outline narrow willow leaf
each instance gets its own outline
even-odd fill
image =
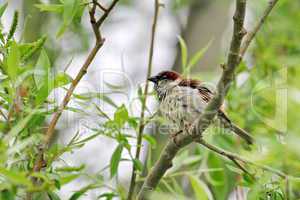
[[[95,184],[90,184],[92,185],[89,185],[81,189],[73,194],[69,199],[70,200],[76,200],[78,199],[83,195],[89,190],[95,189],[95,188],[99,187],[99,186]]]
[[[61,186],[71,182],[72,181],[76,179],[81,175],[79,174],[70,174],[72,175],[68,175],[61,177],[60,176],[59,183]]]
[[[35,102],[36,106],[41,105],[48,97],[53,87],[51,84],[51,82],[50,80],[47,84],[43,84],[41,88],[37,91],[35,98]]]
[[[55,171],[66,172],[78,172],[84,169],[85,167],[85,165],[83,164],[79,166],[71,166],[59,167],[55,169]]]
[[[64,0],[63,11],[63,23],[60,28],[57,34],[57,38],[58,37],[62,36],[66,29],[72,22],[80,6],[80,1],[78,0]]]
[[[123,145],[121,144],[119,144],[115,150],[111,158],[110,163],[110,174],[111,178],[115,176],[118,170],[119,162],[120,162],[123,149]]]
[[[13,21],[9,30],[9,32],[7,38],[7,42],[14,36],[18,23],[18,14],[19,14],[16,10],[14,13]]]
[[[115,108],[119,107],[118,106],[109,96],[103,93],[95,93],[91,95],[94,96],[96,98],[98,98],[108,104]]]
[[[78,24],[81,22],[82,17],[84,13],[84,11],[87,5],[87,3],[81,3],[78,9],[77,10],[76,15],[75,13],[74,19],[73,21]]]
[[[15,196],[16,196],[13,192],[9,190],[5,190],[3,189],[0,193],[0,199],[3,200],[15,200]]]
[[[35,7],[39,8],[41,12],[42,11],[43,12],[44,11],[51,12],[62,13],[64,10],[64,8],[62,4],[35,4]]]
[[[182,70],[183,72],[186,67],[188,59],[188,53],[187,46],[184,40],[181,36],[178,36],[180,46],[181,54]]]
[[[7,60],[7,73],[11,80],[15,81],[17,77],[19,65],[20,65],[20,54],[18,46],[16,42],[12,42],[11,47]]]
[[[151,145],[151,148],[156,148],[157,143],[155,139],[153,139],[155,138],[148,134],[143,134],[143,138]]]
[[[48,37],[44,36],[42,37],[36,41],[32,43],[29,43],[20,45],[20,49],[21,53],[22,61],[27,61],[29,59],[37,52],[42,48],[47,38]]]
[[[228,164],[225,164],[228,169],[233,172],[241,175],[242,173],[243,175],[243,171],[240,169]]]
[[[104,81],[104,84],[109,88],[113,90],[120,90],[125,88],[127,86],[125,85],[118,85],[112,84],[108,82]]]
[[[170,185],[167,181],[163,180],[162,181],[163,185],[166,187],[167,191],[173,194],[176,194],[177,193],[171,185],[171,183]]]
[[[48,84],[48,78],[50,74],[50,65],[51,67],[50,61],[45,50],[42,50],[39,57],[34,70],[34,78],[36,86],[39,90],[44,84]]]
[[[41,104],[46,100],[53,89],[61,87],[66,85],[72,82],[72,78],[67,74],[63,72],[59,72],[53,79],[53,77],[49,77],[47,81],[47,83],[41,85],[43,86],[39,89],[35,98],[36,102],[36,105],[40,105]]]
[[[6,3],[0,6],[0,18],[1,18],[5,11],[7,7],[8,3]]]
[[[212,41],[209,41],[209,42],[205,47],[201,49],[193,55],[191,59],[188,63],[186,68],[184,68],[184,74],[185,74],[189,73],[192,69],[200,60],[203,56],[210,46]]]
[[[0,174],[5,177],[8,181],[16,185],[21,185],[29,187],[31,186],[31,181],[26,177],[26,173],[25,172],[21,172],[17,171],[9,170],[0,167]]]
[[[16,125],[13,127],[7,135],[8,138],[13,137],[19,134],[27,125],[33,117],[34,115],[38,113],[38,110],[34,110],[29,114]]]
[[[197,200],[211,200],[213,199],[212,195],[207,186],[201,180],[196,177],[192,176],[189,176],[190,183],[193,189],[195,196]]]
[[[118,108],[114,114],[114,120],[115,122],[120,128],[124,126],[124,124],[128,121],[129,117],[129,115],[127,109],[124,104]]]
[[[61,200],[59,196],[54,192],[50,191],[47,192],[47,193],[50,200]]]
[[[220,186],[224,185],[224,184],[226,180],[226,175],[224,171],[212,171],[210,172],[205,174],[206,176],[206,177],[211,184],[215,186]],[[224,164],[222,159],[214,154],[210,153],[209,152],[207,160],[207,164],[209,168],[220,168],[224,167]]]
[[[109,193],[104,193],[97,197],[97,199],[101,199],[105,198],[105,200],[112,200],[113,198],[119,196],[114,193],[108,192]]]
[[[143,170],[143,166],[142,162],[138,159],[133,159],[133,163],[136,169],[141,172]]]
[[[66,85],[72,82],[72,78],[66,73],[64,72],[60,72],[55,76],[54,81],[54,88],[58,88]]]

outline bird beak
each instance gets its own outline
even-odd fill
[[[158,82],[158,78],[155,76],[151,76],[153,77],[148,78],[148,81],[150,81],[154,83],[157,83]]]

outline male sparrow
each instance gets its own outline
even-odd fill
[[[198,120],[200,115],[203,111],[205,107],[212,98],[214,94],[198,80],[186,79],[176,72],[172,71],[163,71],[157,75],[149,78],[148,80],[154,83],[154,89],[157,93],[160,104],[160,110],[163,116],[169,120],[174,125],[178,128],[179,131],[184,131],[188,133],[192,125]],[[245,140],[249,144],[253,144],[253,138],[247,132],[231,122],[227,115],[223,112],[223,108],[219,108],[216,118],[221,124],[224,127],[229,129]]]

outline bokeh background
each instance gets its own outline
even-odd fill
[[[282,170],[295,176],[300,176],[300,132],[299,118],[300,106],[300,36],[300,1],[281,0],[276,7],[258,35],[237,72],[237,78],[226,101],[226,105],[229,115],[237,124],[254,134],[259,142],[260,146],[250,151],[244,150],[237,139],[229,135],[212,134],[216,131],[209,129],[207,138],[213,143],[246,156],[257,161]],[[139,116],[141,106],[137,98],[138,87],[145,85],[153,11],[153,0],[123,0],[113,11],[103,27],[103,33],[105,44],[93,62],[87,74],[76,89],[75,94],[106,92],[117,105],[125,104],[133,116]],[[231,37],[234,0],[160,0],[165,5],[160,10],[155,42],[153,66],[152,75],[167,69],[182,71],[180,49],[178,42],[178,35],[185,40],[190,56],[203,48],[208,47],[202,58],[193,69],[190,76],[204,80],[213,88],[221,73],[220,63],[224,62]],[[45,47],[51,62],[51,66],[57,70],[65,70],[70,76],[74,77],[85,58],[94,41],[93,33],[90,26],[87,11],[80,22],[74,23],[60,39],[56,37],[61,18],[53,13],[42,12],[34,5],[40,3],[55,3],[60,2],[55,0],[10,0],[8,8],[2,19],[4,29],[8,29],[15,9],[20,11],[20,21],[16,37],[26,42],[32,42],[44,35],[48,37]],[[225,168],[225,170],[206,173],[199,175],[205,184],[204,190],[207,194],[207,198],[238,200],[246,199],[248,189],[242,184],[234,184],[240,180],[238,176],[233,175],[232,169],[226,167],[229,162],[194,145],[182,151],[175,162],[179,172],[191,169],[200,171],[209,168]],[[92,102],[101,106],[112,117],[115,109],[98,99],[94,99],[89,103],[83,103],[75,99],[70,102],[70,107],[85,110],[81,113],[66,110],[58,124],[56,142],[66,144],[78,130],[84,136],[91,134],[90,127],[97,125],[99,119],[94,114],[95,108],[91,106]],[[117,144],[116,142],[104,136],[99,136],[77,151],[63,155],[62,160],[71,165],[85,165],[86,173],[95,174],[106,167]],[[156,131],[155,126],[148,126],[145,131],[156,139],[156,147],[152,148],[145,142],[142,154],[142,161],[145,162],[151,152],[150,160],[155,161],[169,136]],[[250,29],[267,4],[266,0],[249,1],[246,19],[246,29]],[[73,191],[87,184],[88,180],[81,178],[64,186],[59,193],[62,199],[67,199]],[[131,162],[121,162],[119,169],[119,179],[123,188],[128,186],[131,173]],[[280,187],[275,189],[267,184],[267,180],[272,180],[272,175],[261,174],[261,182],[254,187],[258,194],[262,184],[273,189],[281,194]],[[185,192],[191,191],[188,178],[180,176],[176,179],[181,190]],[[296,199],[300,197],[300,184],[296,181],[291,184],[291,191]],[[155,111],[157,103],[154,97],[148,99],[149,115]],[[102,191],[91,189],[83,199],[95,199]],[[66,90],[60,89],[53,92],[52,97],[60,101]],[[161,185],[161,191],[172,192],[168,185]],[[103,170],[103,177],[109,177],[109,171]],[[106,83],[123,87],[110,87]],[[131,141],[134,151],[135,138]],[[124,152],[123,159],[130,156]],[[159,197],[167,199],[175,197]],[[135,134],[129,130],[128,134]],[[113,185],[117,183],[107,181]],[[106,4],[110,1],[102,1]]]

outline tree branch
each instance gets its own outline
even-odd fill
[[[95,44],[75,78],[72,82],[71,85],[58,109],[54,114],[51,120],[49,125],[39,152],[32,171],[40,171],[45,165],[44,157],[44,153],[47,149],[53,137],[55,128],[58,121],[62,113],[69,102],[74,91],[84,75],[87,73],[88,68],[95,57],[100,48],[102,47],[104,40],[101,36],[99,28],[119,0],[114,0],[111,5],[98,21],[96,21],[95,13],[96,9],[96,0],[93,0],[93,6],[89,12],[90,16],[90,19],[95,36],[96,40]]]
[[[252,161],[241,157],[235,154],[224,150],[220,148],[215,146],[208,143],[202,138],[200,138],[197,142],[202,145],[214,152],[218,154],[226,157],[233,161],[234,163],[241,166],[242,165],[238,164],[237,160],[242,162],[246,164],[250,164],[258,167],[264,170],[268,171],[277,175],[283,178],[287,177],[288,176],[284,173],[280,171],[267,166],[258,164]],[[244,167],[242,167],[244,172],[250,174],[248,175],[253,175],[247,171]]]
[[[143,132],[145,127],[145,116],[146,104],[148,93],[149,83],[148,79],[151,75],[154,47],[154,43],[158,17],[160,4],[159,5],[159,0],[155,0],[154,7],[154,14],[152,27],[151,34],[150,46],[148,63],[146,81],[143,98],[142,101],[142,107],[138,132],[137,139],[135,157],[135,159],[139,159],[141,149]],[[135,165],[133,165],[132,169],[131,180],[128,195],[127,200],[131,200],[134,193],[135,186],[136,184],[136,180],[137,170]]]
[[[246,32],[243,26],[246,8],[246,0],[236,0],[236,10],[233,18],[234,22],[233,34],[230,46],[227,62],[224,66],[224,70],[217,86],[216,94],[212,99],[195,125],[193,132],[194,137],[181,134],[176,137],[176,145],[173,141],[169,141],[162,152],[160,157],[147,176],[139,193],[137,199],[140,200],[147,199],[147,195],[155,188],[165,173],[172,165],[172,161],[179,149],[189,144],[194,141],[201,141],[207,148],[212,147],[205,142],[205,141],[201,139],[202,132],[209,126],[219,108],[222,104],[232,82],[234,77],[234,73],[235,69],[239,64],[249,45],[274,6],[278,0],[274,0],[274,4],[269,4],[261,19],[252,32],[253,36],[247,36],[246,43],[241,46],[242,40]],[[237,164],[241,166],[236,160],[246,163],[253,164],[263,169],[274,173],[282,177],[287,177],[281,172],[273,169],[267,166],[255,164],[251,161],[237,157],[233,154],[222,151],[218,152],[229,158]],[[214,150],[218,153],[215,148],[209,150]],[[244,172],[245,169],[242,167]]]
[[[252,31],[248,32],[244,39],[244,41],[241,48],[240,52],[240,56],[241,58],[243,57],[251,42],[254,38],[261,27],[264,23],[266,19],[278,1],[279,0],[269,0],[267,8],[264,11],[261,17],[258,21],[257,23],[254,27]]]
[[[175,144],[174,140],[169,140],[167,144],[162,151],[160,157],[156,162],[154,166],[150,171],[146,178],[140,191],[137,197],[138,200],[143,200],[147,199],[149,192],[153,191],[158,184],[160,180],[168,169],[172,167],[172,161],[180,149],[188,145],[193,141],[191,137],[186,137],[186,135],[180,134],[176,138],[177,140]]]

